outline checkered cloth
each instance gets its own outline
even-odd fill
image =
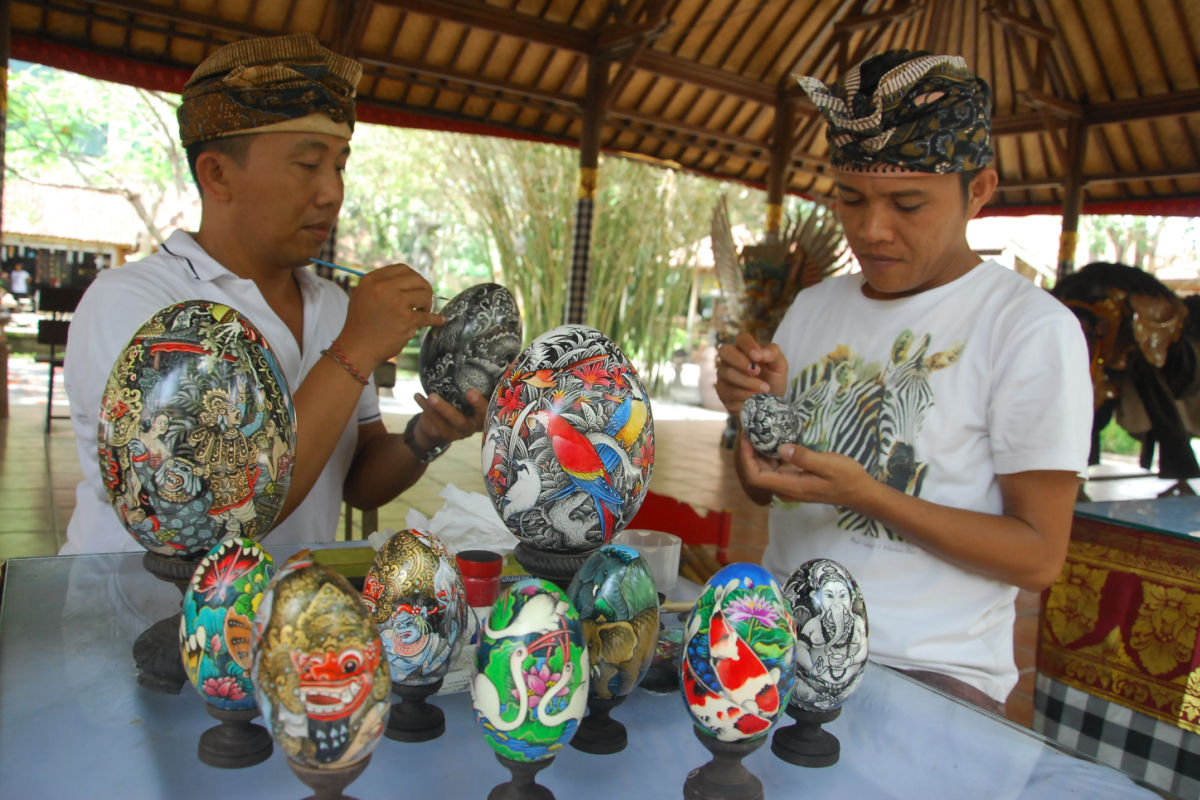
[[[582,197],[577,200],[573,252],[564,317],[565,324],[586,324],[588,273],[590,267],[590,242],[593,224],[594,198]]]
[[[1067,685],[1039,673],[1035,683],[1033,728],[1041,734],[1079,752],[1121,770],[1132,777],[1160,790],[1182,798],[1200,798],[1200,735],[1191,732]]]

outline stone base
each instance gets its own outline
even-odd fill
[[[756,739],[736,742],[726,742],[715,738],[694,725],[694,734],[713,755],[712,761],[690,772],[685,782],[683,792],[685,800],[763,800],[764,794],[761,781],[742,765],[742,759],[759,748],[765,740],[765,736]]]
[[[588,703],[589,712],[582,720],[570,742],[572,747],[586,753],[605,755],[619,752],[627,746],[628,738],[625,726],[620,722],[610,717],[610,711],[625,701],[625,696],[609,698],[590,697]]]
[[[771,750],[778,758],[798,766],[817,768],[831,766],[840,759],[840,741],[820,726],[837,718],[841,712],[840,708],[822,712],[805,710],[789,705],[786,710],[787,714],[797,720],[796,724],[778,728],[772,738]]]
[[[568,589],[571,581],[582,565],[596,549],[581,553],[570,554],[541,550],[521,542],[516,545],[512,556],[530,575],[550,581],[564,591]]]
[[[343,794],[342,790],[352,782],[365,770],[371,759],[371,754],[349,765],[336,768],[325,768],[317,769],[305,766],[288,759],[287,762],[292,771],[315,793],[306,800],[355,800]]]
[[[273,753],[273,743],[269,732],[262,726],[249,722],[260,713],[256,707],[237,710],[225,709],[206,703],[207,712],[222,723],[205,731],[201,736],[198,747],[198,756],[202,762],[214,767],[231,769],[249,767],[266,760]]]
[[[535,782],[536,773],[548,766],[553,761],[553,757],[533,762],[519,762],[496,754],[497,760],[508,769],[512,777],[510,781],[494,787],[488,795],[488,800],[555,800],[553,793],[549,789]]]
[[[438,707],[426,702],[427,697],[436,693],[444,683],[440,679],[433,683],[421,685],[409,685],[396,682],[391,683],[393,691],[402,701],[392,705],[385,734],[390,739],[405,742],[421,742],[439,738],[445,731],[445,713]]]

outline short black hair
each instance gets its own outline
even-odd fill
[[[242,134],[194,143],[185,149],[189,169],[199,191],[203,193],[199,180],[196,166],[198,158],[202,153],[213,151],[221,153],[233,159],[239,167],[244,167],[247,159],[250,144],[256,134]]]

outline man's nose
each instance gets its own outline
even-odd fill
[[[872,242],[890,242],[893,237],[893,222],[891,213],[879,204],[869,203],[865,211],[860,234],[864,240]]]

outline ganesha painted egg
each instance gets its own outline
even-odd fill
[[[515,299],[505,287],[494,283],[474,285],[452,299],[438,312],[446,319],[443,325],[429,328],[422,341],[418,361],[418,368],[422,387],[427,394],[437,394],[465,413],[473,410],[466,398],[467,392],[474,387],[486,398],[490,397],[501,375],[521,350],[522,336],[522,323]]]
[[[591,663],[591,695],[602,700],[626,696],[642,679],[654,658],[659,626],[658,598],[650,567],[633,547],[611,543],[602,547],[585,560],[568,587],[568,597],[579,613]]]
[[[503,589],[481,631],[472,674],[471,693],[476,719],[489,746],[499,755],[518,762],[533,762],[551,758],[572,738],[586,710],[589,687],[589,659],[579,616],[563,591],[548,581],[529,577]]]
[[[358,593],[342,575],[312,560],[309,552],[304,550],[287,563],[272,580],[255,616],[263,627],[254,626],[252,675],[256,701],[275,742],[293,762],[315,769],[336,768],[360,761],[374,750],[383,732],[390,707],[391,685],[379,635]]]
[[[830,559],[814,559],[803,564],[790,574],[783,587],[783,594],[792,612],[796,639],[796,680],[790,701],[793,706],[810,711],[831,711],[839,707],[858,686],[864,673],[869,647],[867,614],[863,596],[856,582],[844,566]]]
[[[415,529],[398,531],[381,546],[367,572],[361,597],[379,631],[393,682],[414,685],[431,684],[443,678],[464,642],[471,634],[468,605],[462,577],[455,559],[435,535]]]
[[[594,328],[566,324],[537,337],[504,373],[491,398],[482,451],[482,467],[487,491],[499,515],[517,538],[532,548],[561,553],[586,553],[610,541],[635,515],[647,493],[654,457],[654,431],[649,398],[633,367],[615,343]]]
[[[199,562],[185,591],[181,610],[180,643],[185,671],[190,681],[207,703],[225,709],[247,709],[256,706],[251,678],[251,630],[257,607],[276,569],[272,557],[252,539],[234,538],[222,541]]]
[[[754,564],[736,562],[721,569],[706,583],[684,627],[684,652],[680,667],[680,681],[687,708],[699,728],[722,741],[739,741],[760,738],[777,722],[789,699],[794,679],[795,643],[791,616],[778,584],[766,569]]]
[[[166,556],[189,557],[203,555],[223,538],[239,536],[259,540],[271,529],[282,507],[289,486],[295,447],[295,414],[287,385],[270,346],[248,318],[228,306],[199,299],[163,307],[138,329],[120,355],[109,376],[99,412],[98,451],[100,470],[112,508],[126,529],[145,549]]]

